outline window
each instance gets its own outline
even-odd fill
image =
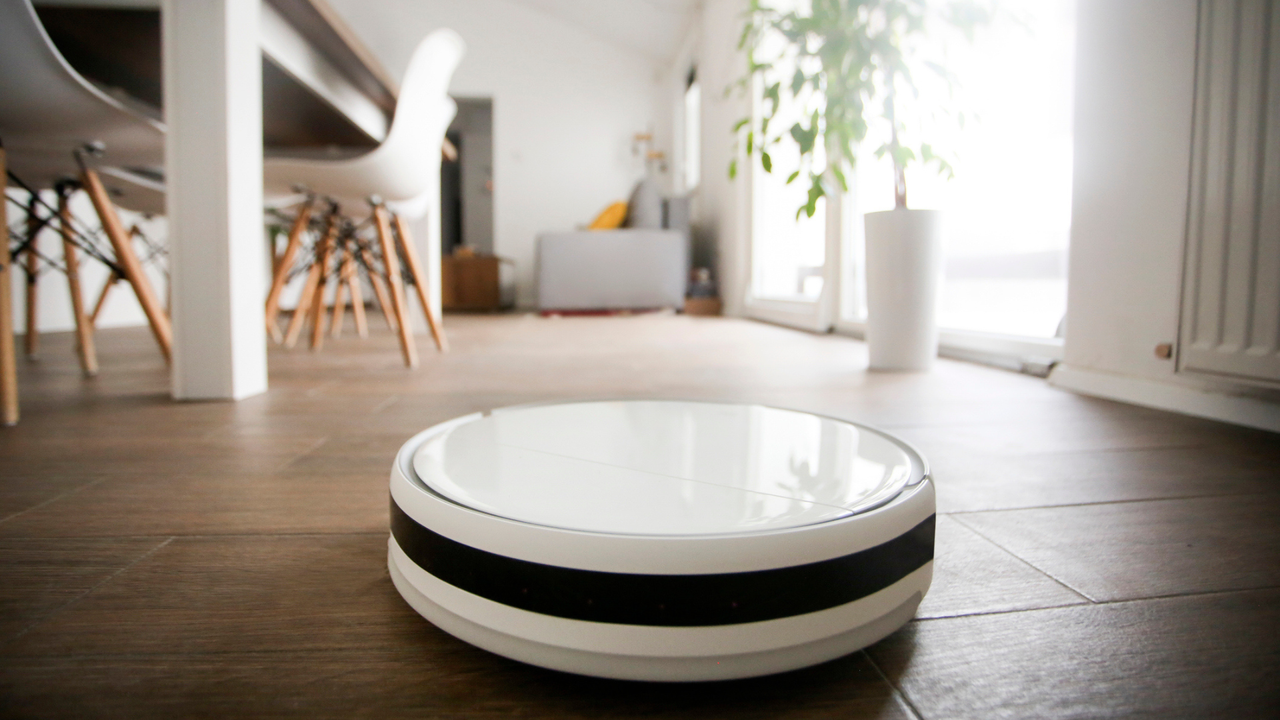
[[[683,126],[684,148],[681,171],[684,191],[688,192],[696,188],[700,181],[700,172],[701,154],[700,150],[701,110],[701,90],[696,75],[696,67],[689,72],[684,95],[683,112]]]
[[[810,218],[796,211],[805,204],[809,187],[806,171],[794,182],[787,184],[788,176],[800,166],[799,151],[795,143],[788,139],[769,148],[775,172],[764,172],[758,156],[751,157],[753,230],[752,269],[752,297],[763,299],[815,302],[821,297],[825,282],[826,240],[827,233],[826,198],[819,199],[816,212]],[[771,128],[787,128],[809,114],[813,100],[807,89],[798,97],[783,88]],[[779,80],[785,81],[795,73],[794,57],[786,56],[776,62],[761,82],[766,85]],[[821,173],[826,163],[818,146],[813,171]],[[779,42],[782,38],[766,36],[763,56],[774,57],[767,44]]]
[[[939,322],[944,329],[1044,338],[1053,337],[1066,311],[1066,258],[1070,228],[1072,165],[1072,115],[1075,0],[1005,0],[1006,14],[981,33],[976,43],[954,43],[948,62],[959,78],[962,102],[969,118],[963,129],[944,130],[934,144],[955,151],[956,178],[949,183],[930,168],[908,169],[909,207],[945,210],[948,221],[946,271]],[[870,136],[861,149],[856,175],[857,214],[893,208],[891,164],[872,155],[881,140]],[[855,282],[842,289],[842,319],[860,321],[865,313]],[[921,83],[921,101],[946,104],[945,89]],[[861,259],[859,232],[844,237],[847,256]]]

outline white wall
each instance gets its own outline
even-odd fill
[[[1174,362],[1155,357],[1156,344],[1177,342],[1190,164],[1196,42],[1196,0],[1079,0],[1072,228],[1069,267],[1068,318],[1063,365],[1054,372],[1053,381],[1083,392],[1280,430],[1280,408],[1222,394],[1250,394],[1247,388],[1216,385],[1175,373]]]
[[[1196,0],[1079,0],[1074,169],[1068,329],[1064,361],[1081,368],[1160,379],[1173,375],[1174,363],[1154,357],[1156,344],[1176,341],[1189,178],[1196,39]]]
[[[535,237],[539,232],[568,230],[587,223],[610,202],[625,199],[644,171],[643,162],[631,155],[632,136],[653,126],[657,67],[640,54],[599,39],[558,19],[504,0],[384,0],[372,8],[363,0],[330,0],[332,4],[391,73],[399,77],[418,41],[434,28],[450,27],[467,42],[467,52],[451,82],[450,93],[460,97],[489,97],[493,98],[494,158],[495,252],[517,261],[518,304],[528,307],[534,304],[533,270]]]
[[[724,90],[745,73],[745,59],[736,47],[746,0],[705,0],[686,30],[675,58],[666,65],[659,80],[656,143],[671,158],[667,181],[669,185],[683,158],[680,137],[683,120],[683,96],[688,68],[696,63],[702,91],[700,185],[691,194],[695,263],[711,265],[727,315],[742,315],[748,269],[749,231],[745,219],[748,185],[744,173],[732,182],[726,173],[734,154],[734,138],[731,131],[734,123],[749,112],[749,102],[735,93],[726,98]]]

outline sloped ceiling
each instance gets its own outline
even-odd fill
[[[510,0],[515,3],[539,11],[573,25],[605,41],[617,44],[639,53],[658,63],[667,62],[675,55],[684,30],[701,0]]]

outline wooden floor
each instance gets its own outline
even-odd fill
[[[21,362],[22,424],[0,431],[0,717],[233,717],[818,718],[1277,717],[1280,701],[1280,438],[1270,434],[1067,394],[1037,379],[964,363],[944,362],[931,374],[868,374],[865,346],[847,338],[810,335],[743,321],[662,316],[563,318],[462,316],[446,319],[454,350],[442,357],[421,339],[422,368],[406,371],[391,333],[330,341],[322,352],[271,350],[271,392],[237,403],[173,403],[167,399],[168,376],[145,329],[100,332],[101,376],[81,380],[67,335],[45,337],[38,360]],[[413,613],[394,591],[385,567],[389,464],[398,446],[419,428],[466,412],[530,401],[604,397],[725,399],[812,410],[889,428],[918,445],[934,465],[941,513],[934,586],[912,624],[866,651],[811,669],[767,679],[700,685],[650,685],[587,679],[524,666],[457,642]]]

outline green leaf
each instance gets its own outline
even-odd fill
[[[738,167],[738,162],[736,158],[730,162],[728,170],[728,174],[730,179],[732,180],[736,178]]]
[[[836,165],[832,165],[831,170],[836,177],[840,184],[841,188],[844,192],[848,192],[848,185],[843,171]]]
[[[802,69],[797,69],[792,79],[790,87],[791,93],[794,95],[798,93],[805,83],[806,79]]]
[[[796,141],[802,155],[810,153],[813,149],[816,136],[816,128],[805,128],[797,121],[790,130],[790,135]]]
[[[811,218],[815,213],[818,200],[827,194],[821,180],[821,176],[814,174],[810,174],[811,182],[806,202],[797,212],[797,220],[801,212],[805,213],[807,217]]]
[[[733,128],[733,132],[738,132],[741,128],[745,126],[749,123],[750,119],[748,118],[742,118],[734,124]]]
[[[768,152],[761,152],[761,161],[763,169],[768,173],[771,173],[772,167],[772,161],[770,156]]]
[[[800,171],[796,170],[790,175],[786,181],[786,184],[790,184],[798,178]]]

